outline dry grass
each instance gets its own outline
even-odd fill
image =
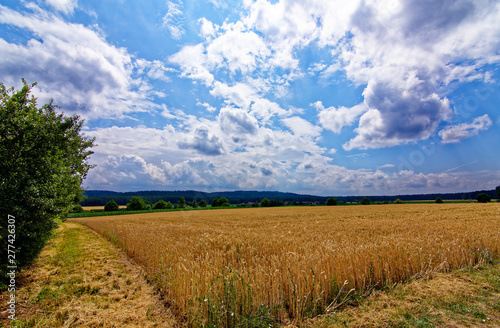
[[[2,314],[0,321],[0,326],[10,327],[12,323],[19,327],[174,327],[174,317],[159,301],[158,296],[142,275],[139,268],[128,260],[127,256],[101,237],[81,225],[73,223],[63,223],[57,231],[56,235],[44,249],[34,265],[22,272],[16,283],[18,284],[16,313],[17,321],[11,322]],[[1,302],[0,311],[5,311],[6,302]],[[4,293],[0,296],[3,300],[10,295]]]
[[[85,211],[96,210],[104,210],[104,206],[83,206],[83,210]],[[119,205],[119,208],[122,209],[126,208],[126,205]]]
[[[263,326],[300,321],[333,310],[344,301],[351,302],[373,289],[397,284],[416,276],[425,276],[432,272],[445,272],[454,268],[470,266],[491,261],[500,254],[500,204],[409,204],[344,207],[272,208],[160,213],[77,219],[116,243],[145,268],[149,279],[156,284],[177,314],[186,317],[192,326],[211,324],[218,327],[245,326]]]
[[[481,326],[482,327],[500,327],[500,261],[494,264],[483,266],[477,270],[468,268],[455,270],[450,273],[433,273],[426,279],[419,279],[406,284],[402,284],[393,289],[386,292],[376,291],[355,307],[349,307],[308,321],[304,326],[310,328],[361,327],[451,327],[460,328]]]

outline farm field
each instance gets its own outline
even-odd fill
[[[218,327],[280,325],[300,321],[335,310],[341,305],[353,302],[375,289],[390,287],[416,277],[424,277],[434,272],[445,272],[457,268],[492,262],[500,253],[500,204],[417,204],[332,207],[230,209],[226,210],[155,213],[122,216],[83,218],[71,220],[83,223],[120,246],[146,270],[149,280],[155,284],[176,314],[192,326],[210,325]]]

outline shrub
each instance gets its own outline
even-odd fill
[[[79,213],[83,212],[83,207],[81,205],[77,204],[75,205],[73,205],[70,212],[73,213]]]
[[[185,208],[186,206],[186,202],[185,198],[181,196],[179,200],[178,207],[179,208]]]
[[[269,207],[270,205],[270,201],[266,198],[264,198],[260,204],[261,207]]]
[[[207,206],[207,202],[205,200],[201,200],[198,204],[199,206],[203,208]]]
[[[146,208],[146,204],[144,200],[141,197],[137,196],[133,196],[131,199],[130,204],[129,202],[126,206],[127,210],[137,211],[140,210],[145,210]]]
[[[217,207],[219,206],[219,202],[217,198],[215,198],[212,200],[211,207]]]
[[[326,205],[327,203],[327,206],[333,206],[337,205],[337,199],[335,197],[332,197],[328,198]]]
[[[118,205],[114,200],[111,200],[105,205],[104,210],[107,211],[117,211],[119,210],[119,206]]]
[[[153,205],[153,209],[172,209],[173,207],[173,206],[171,202],[165,202],[164,200],[160,200]]]
[[[0,259],[0,281],[6,280],[7,265],[14,266],[19,270],[33,261],[52,234],[53,230],[61,220],[65,220],[73,205],[80,202],[83,194],[81,184],[92,165],[88,164],[88,158],[92,153],[91,149],[95,140],[81,134],[83,121],[77,115],[69,116],[57,113],[58,107],[51,102],[38,107],[36,98],[30,95],[31,91],[35,84],[29,85],[23,80],[24,87],[16,92],[13,88],[7,88],[0,82]],[[16,249],[8,248],[7,229],[15,224]]]
[[[399,199],[396,199],[394,203],[397,204],[405,204],[405,202],[398,198]]]
[[[371,202],[369,198],[365,197],[364,197],[361,202],[362,205],[369,205]]]
[[[444,203],[442,199],[439,197],[437,197],[435,201],[437,203]]]
[[[476,196],[476,200],[481,203],[486,203],[491,201],[491,196],[485,193],[481,193]]]
[[[225,197],[221,197],[219,200],[219,206],[224,207],[228,207],[230,206],[229,203],[228,199]]]

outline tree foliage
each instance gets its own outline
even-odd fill
[[[218,202],[218,206],[223,207],[229,207],[229,202],[227,198],[225,197],[221,197]]]
[[[444,203],[442,199],[443,198],[437,197],[435,201],[437,203]]]
[[[481,203],[486,203],[491,201],[491,196],[485,193],[481,193],[476,196],[476,200]]]
[[[337,205],[337,199],[335,197],[332,197],[328,198],[326,205],[327,203],[327,206],[333,206]]]
[[[201,200],[198,204],[200,207],[205,208],[207,206],[207,202],[205,200]]]
[[[130,201],[131,202],[126,205],[127,210],[137,211],[140,210],[144,210],[147,208],[147,204],[146,203],[141,197],[137,196],[133,196]]]
[[[38,108],[36,97],[29,95],[36,84],[29,85],[23,80],[24,86],[18,91],[0,84],[0,255],[1,259],[0,274],[4,279],[7,261],[7,222],[9,214],[15,218],[15,253],[16,265],[20,268],[30,263],[37,255],[51,235],[56,219],[65,219],[73,204],[81,201],[83,193],[80,185],[92,166],[88,162],[89,156],[93,153],[90,149],[94,144],[94,139],[82,135],[82,121],[77,115],[69,116],[55,112],[58,108],[52,101]]]
[[[211,207],[217,207],[219,206],[219,202],[217,198],[215,198],[212,200]]]
[[[364,197],[361,202],[362,205],[370,205],[371,202],[369,198],[365,197]]]
[[[164,200],[160,200],[153,205],[153,209],[172,209],[173,207],[173,206],[171,202],[165,202]]]
[[[178,203],[178,208],[185,208],[186,206],[186,201],[184,197],[182,196],[181,196]]]
[[[269,207],[270,205],[270,201],[266,198],[265,198],[261,201],[260,206],[263,207]]]
[[[113,200],[111,200],[105,205],[104,210],[107,211],[118,211],[119,209],[119,205]]]

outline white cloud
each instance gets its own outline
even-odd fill
[[[300,136],[307,137],[311,137],[315,138],[321,136],[321,128],[298,116],[291,117],[282,119],[282,121],[295,135]]]
[[[162,20],[162,26],[167,29],[173,39],[179,40],[185,33],[183,26],[182,28],[183,23],[183,19],[184,15],[181,9],[183,4],[182,1],[178,0],[177,2],[167,1],[167,12]]]
[[[334,107],[324,108],[323,104],[319,101],[311,105],[313,105],[319,112],[318,116],[319,118],[319,122],[324,129],[327,129],[335,133],[339,134],[343,127],[352,125],[357,118],[368,110],[364,102],[350,108],[343,107],[339,107],[338,109]]]
[[[23,28],[33,33],[34,37],[23,44],[10,43],[0,38],[0,69],[3,81],[7,85],[19,86],[21,76],[29,82],[37,81],[38,85],[34,92],[41,102],[47,102],[50,98],[66,112],[77,112],[86,118],[109,117],[120,117],[127,113],[147,110],[157,106],[149,100],[154,96],[163,96],[155,92],[145,80],[136,77],[137,69],[134,57],[123,48],[119,48],[109,44],[99,32],[79,24],[69,23],[38,8],[35,13],[21,13],[0,5],[0,23]]]
[[[46,0],[46,3],[57,10],[58,10],[66,14],[72,14],[74,11],[78,4],[78,0]]]
[[[486,113],[485,115],[475,118],[472,123],[465,123],[453,126],[447,127],[439,131],[439,135],[442,139],[442,143],[454,143],[458,142],[463,139],[471,137],[477,135],[481,131],[486,130],[491,127],[492,121]]]
[[[192,46],[185,46],[178,52],[170,57],[169,58],[169,62],[179,65],[181,68],[181,76],[196,80],[202,81],[205,85],[210,86],[214,80],[214,76],[213,75],[206,66],[210,66],[208,65],[207,58],[203,44],[200,44]]]

